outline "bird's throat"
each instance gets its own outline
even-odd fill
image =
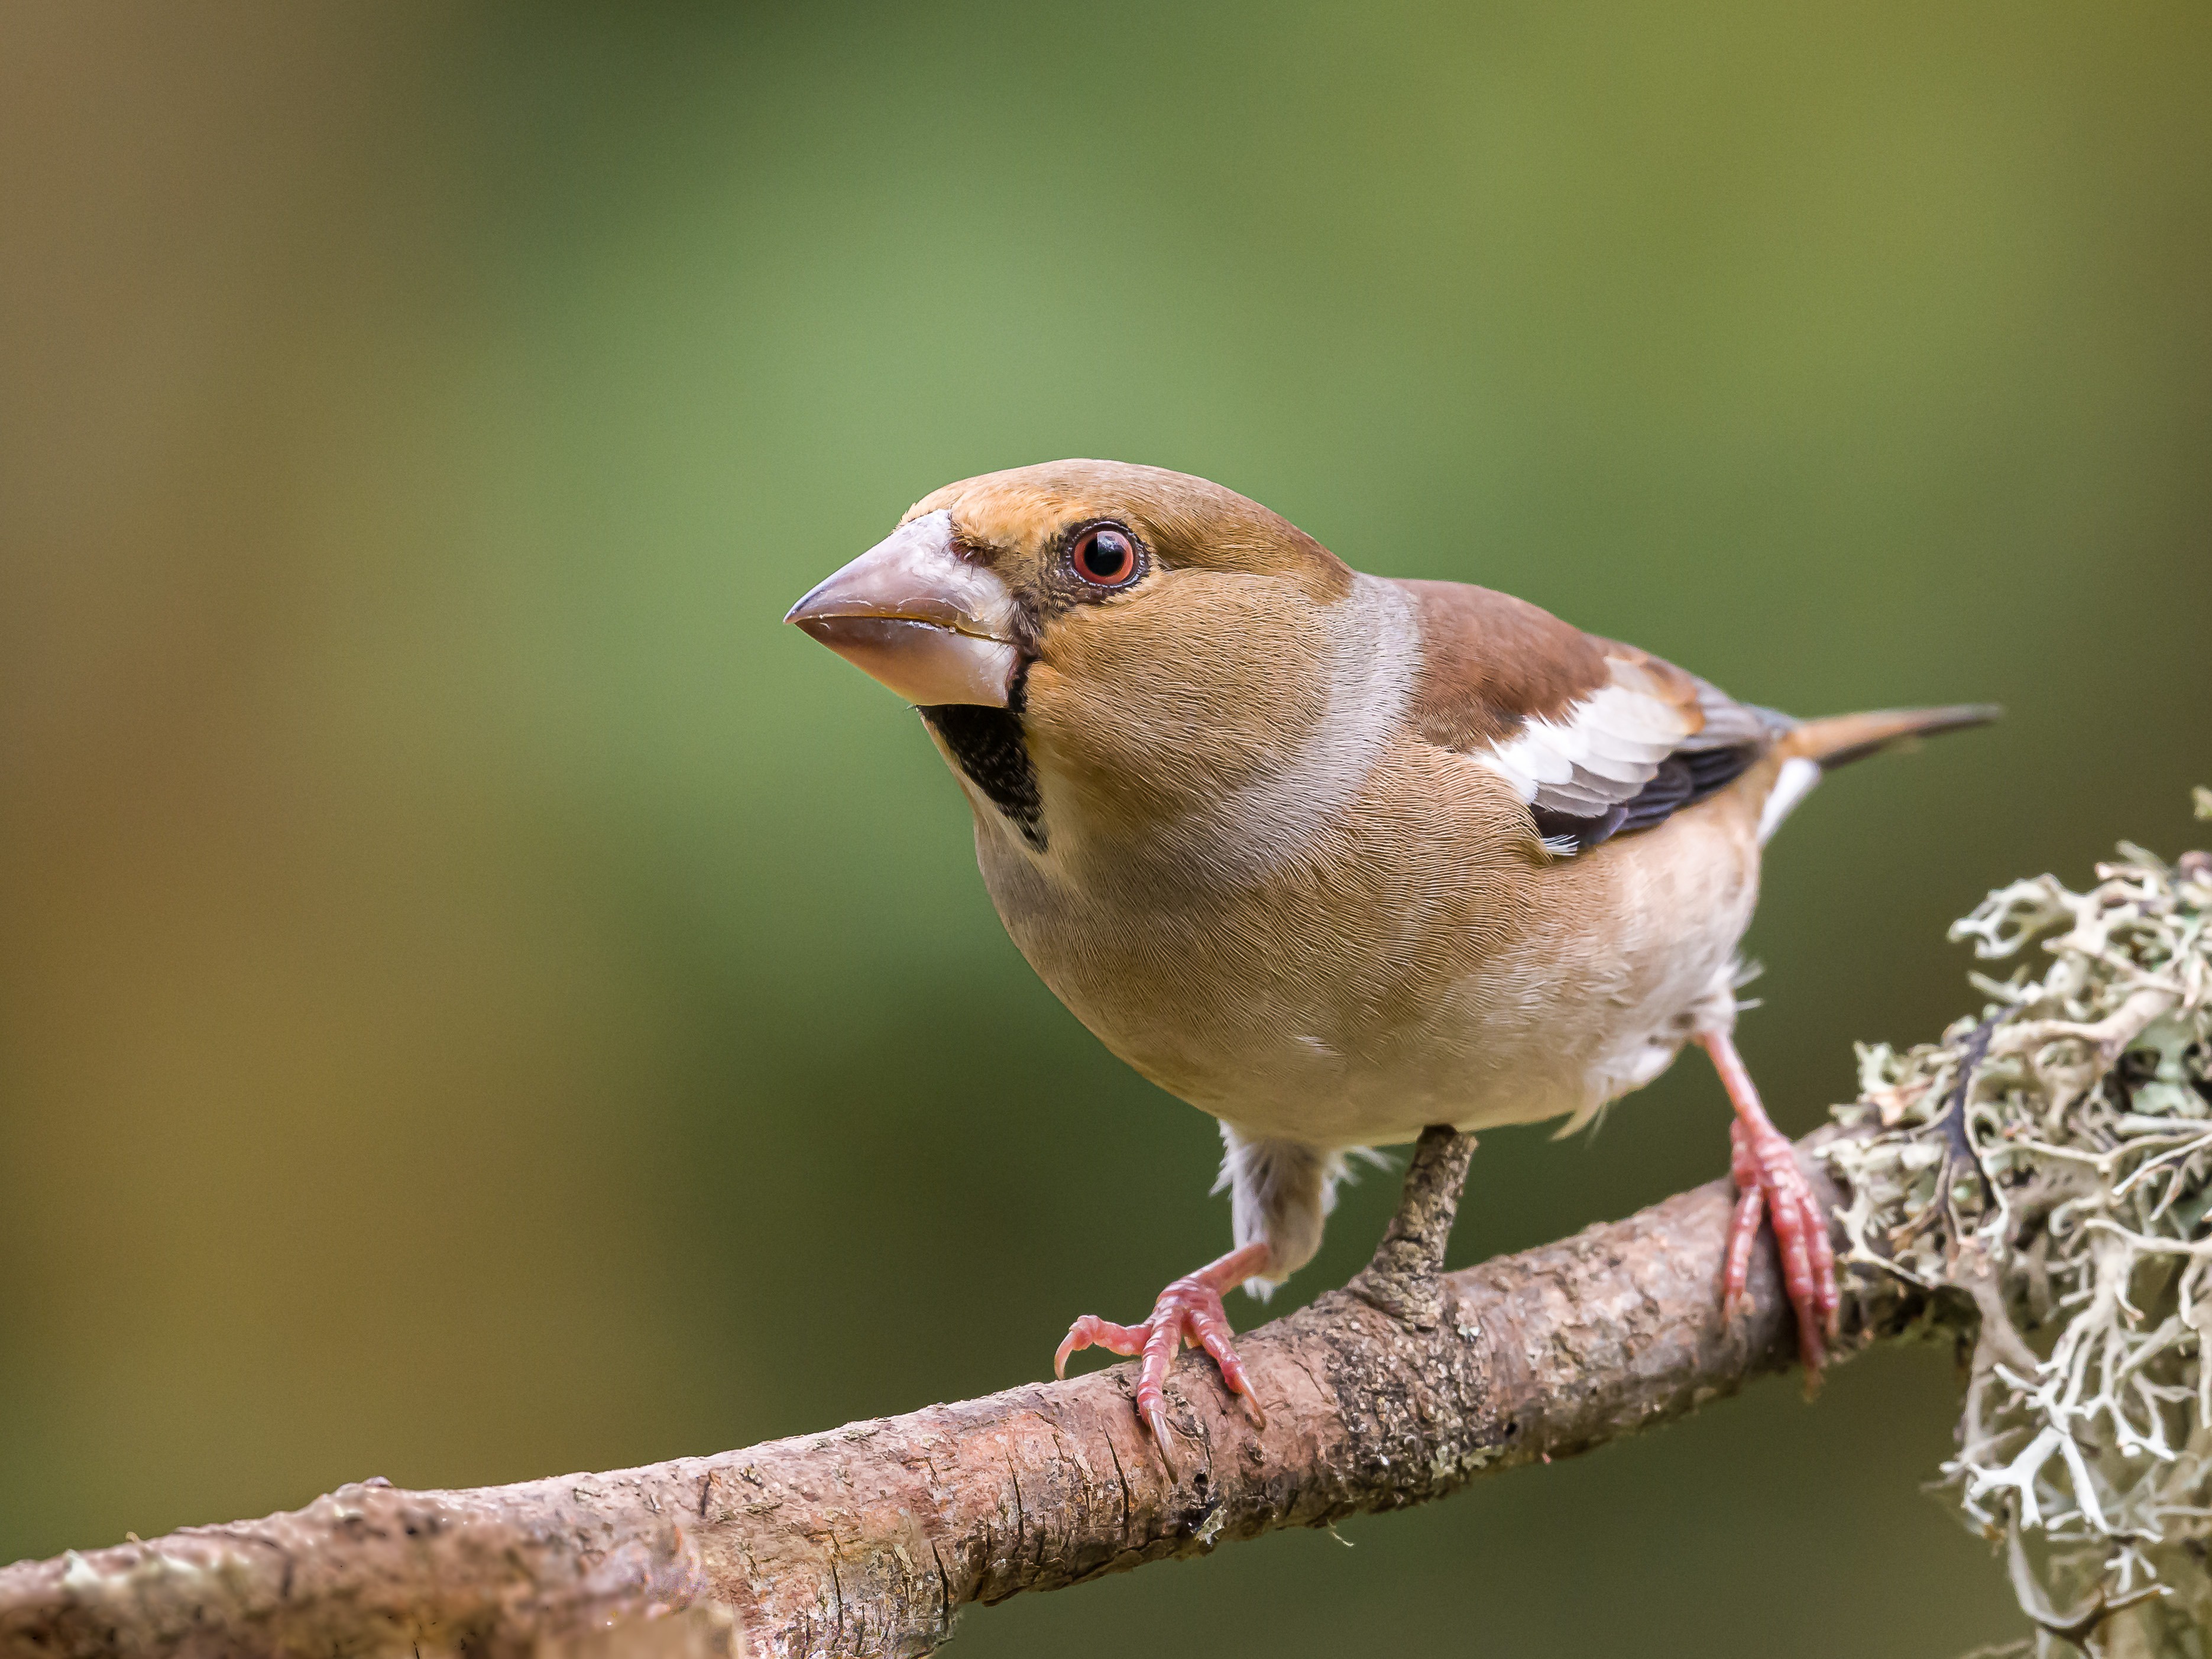
[[[1023,687],[1018,678],[1006,708],[972,704],[948,704],[919,708],[963,773],[1032,846],[1042,852],[1046,843],[1042,801],[1022,723]]]

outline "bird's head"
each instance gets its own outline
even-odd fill
[[[1087,816],[1137,821],[1174,816],[1266,775],[1328,714],[1340,630],[1331,617],[1357,580],[1340,560],[1277,514],[1222,486],[1160,468],[1071,459],[982,476],[943,488],[913,506],[891,536],[817,586],[787,617],[918,707],[971,786],[1040,847],[1046,835],[1039,784]]]

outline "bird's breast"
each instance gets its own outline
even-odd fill
[[[1483,969],[1523,933],[1537,909],[1528,836],[1517,804],[1488,770],[1407,739],[1386,742],[1356,790],[1287,836],[1260,813],[1116,848],[1055,832],[1042,854],[1000,823],[979,813],[978,851],[988,886],[1012,937],[1053,990],[1109,1047],[1161,1086],[1219,1116],[1317,1139],[1351,1136],[1385,1097],[1419,1129],[1443,1074],[1464,1080],[1467,1042],[1494,982]],[[1045,821],[1054,822],[1048,783]]]

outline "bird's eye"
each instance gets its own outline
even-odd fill
[[[1100,526],[1082,532],[1070,550],[1070,560],[1077,574],[1087,583],[1101,588],[1121,587],[1134,580],[1139,570],[1139,561],[1134,540],[1127,532],[1113,526]]]

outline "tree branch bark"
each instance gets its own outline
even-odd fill
[[[1723,1179],[1554,1244],[1437,1278],[1420,1271],[1443,1251],[1434,1190],[1458,1191],[1447,1147],[1425,1140],[1408,1176],[1408,1199],[1372,1265],[1347,1287],[1239,1339],[1268,1420],[1255,1430],[1202,1355],[1184,1355],[1169,1385],[1180,1476],[1171,1475],[1134,1414],[1133,1364],[708,1457],[472,1491],[412,1492],[379,1483],[346,1486],[298,1511],[0,1570],[0,1657],[82,1659],[120,1653],[187,1659],[235,1655],[580,1654],[921,1655],[946,1640],[961,1608],[1212,1549],[1224,1541],[1432,1500],[1484,1474],[1574,1454],[1674,1419],[1796,1362],[1790,1314],[1770,1248],[1758,1253],[1746,1316],[1724,1328],[1717,1291],[1734,1188]],[[1896,1284],[1847,1279],[1838,1361],[1921,1312]],[[1806,1142],[1800,1160],[1828,1206],[1838,1194]]]

